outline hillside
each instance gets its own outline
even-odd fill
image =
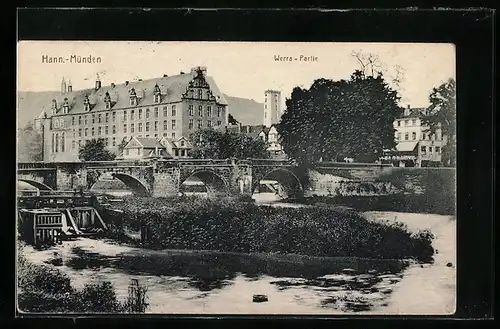
[[[40,104],[50,104],[53,98],[60,94],[58,91],[45,91],[43,92],[18,92],[18,117],[19,127],[23,127],[30,121],[39,115],[41,111]],[[263,103],[259,103],[253,100],[238,97],[234,97],[224,94],[225,97],[229,105],[230,112],[236,120],[245,125],[256,125],[262,123],[263,109]]]

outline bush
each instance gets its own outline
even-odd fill
[[[357,212],[346,210],[339,210],[330,206],[322,206],[302,208],[286,208],[260,207],[253,204],[227,200],[219,201],[188,199],[175,202],[167,199],[131,198],[123,205],[124,217],[124,225],[135,225],[139,222],[144,223],[144,243],[153,248],[186,249],[198,249],[235,252],[267,252],[292,253],[319,256],[346,256],[399,259],[404,258],[415,258],[427,262],[434,253],[429,241],[422,236],[413,236],[402,227],[385,225],[369,221]]]
[[[144,287],[138,286],[141,299],[138,301],[131,301],[130,296],[127,301],[122,304],[117,300],[113,285],[107,281],[96,283],[87,283],[82,290],[77,290],[72,287],[70,283],[70,279],[67,275],[56,269],[43,265],[36,265],[27,261],[21,254],[18,260],[18,306],[21,311],[28,312],[75,313],[107,313],[130,312],[145,312],[147,305],[144,301],[146,292]]]

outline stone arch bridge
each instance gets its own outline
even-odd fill
[[[64,190],[69,191],[77,189],[88,190],[104,175],[114,177],[125,183],[136,195],[143,196],[163,197],[177,195],[183,182],[192,177],[196,177],[204,183],[209,194],[217,196],[226,195],[252,195],[261,180],[271,180],[278,181],[283,187],[287,195],[300,195],[308,184],[308,176],[305,171],[288,160],[256,159],[237,160],[233,159],[222,160],[200,159],[185,159],[181,160],[152,160],[85,162],[61,162],[57,163],[41,162],[18,163],[18,181],[24,181],[40,189]],[[345,177],[350,179],[357,174],[372,176],[377,175],[383,168],[378,165],[364,165],[362,172],[352,164],[348,166],[340,165],[317,166],[319,171],[326,171],[330,174]]]

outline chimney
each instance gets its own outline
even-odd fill
[[[185,73],[182,71],[179,73],[182,75]]]
[[[95,85],[95,90],[99,90],[101,87],[101,83],[98,73],[96,78]]]
[[[109,84],[111,85],[111,88],[115,88],[115,84],[113,83]]]
[[[129,85],[129,81],[127,81],[129,80],[125,81],[125,86],[128,86]]]
[[[410,104],[408,104],[406,108],[405,107],[403,115],[405,116],[409,116],[410,114]]]

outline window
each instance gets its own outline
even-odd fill
[[[138,123],[138,132],[141,133],[142,131],[142,123]]]
[[[159,114],[159,112],[158,107],[155,107],[154,110],[154,118],[158,118]]]
[[[168,130],[168,122],[169,121],[165,120],[163,122],[163,130]]]
[[[401,140],[401,134],[399,131],[397,134],[396,140]]]
[[[94,136],[95,136],[95,127],[92,127],[91,131],[91,135]]]
[[[79,128],[78,133],[78,137],[82,137],[82,128]]]
[[[171,125],[172,123],[172,130],[175,130],[176,128],[176,120],[172,120]]]
[[[73,115],[72,120],[72,125],[75,125],[75,118]]]
[[[139,109],[138,119],[141,120],[142,118],[142,114],[143,110],[141,109]]]
[[[171,132],[173,133],[171,134],[172,138],[175,138],[176,137],[175,132]]]
[[[135,118],[135,110],[131,110],[130,115],[130,120],[134,120]]]
[[[155,121],[154,124],[154,131],[158,131],[158,121]]]
[[[198,116],[203,116],[203,107],[200,105],[198,108]]]
[[[217,126],[221,126],[222,125],[222,121],[218,120],[220,121],[217,121]]]
[[[163,109],[163,116],[166,117],[167,117],[168,113],[168,109],[167,106],[164,106]]]
[[[100,112],[98,115],[98,123],[102,123],[102,115]]]
[[[82,142],[81,140],[78,140],[78,145],[80,149]]]
[[[95,114],[92,114],[92,124],[96,123],[95,122]]]
[[[180,146],[183,147],[185,146],[185,141],[183,141],[185,140],[181,141]]]
[[[124,124],[123,127],[123,132],[126,133],[127,133],[127,124]]]
[[[130,97],[130,105],[132,106],[136,106],[137,102],[136,101],[136,97],[132,97],[131,99]]]
[[[172,116],[176,116],[176,105],[172,105],[172,109],[171,112]]]
[[[409,133],[405,133],[405,140],[409,140]]]
[[[426,138],[426,133],[424,132],[422,132],[422,140],[425,140]]]
[[[194,120],[193,119],[189,119],[188,125],[188,129],[193,129],[194,124]]]
[[[398,127],[401,126],[401,120],[397,120],[397,125]]]
[[[168,133],[166,132],[164,132],[163,135],[165,137],[167,137]]]
[[[112,146],[116,146],[116,139],[114,136],[112,139]]]
[[[429,146],[429,153],[432,153],[433,151],[432,146]]]
[[[146,134],[145,137],[148,138],[151,136],[148,134]]]
[[[416,132],[412,132],[412,140],[416,140]]]
[[[130,126],[130,132],[133,133],[135,132],[135,128],[133,122]]]
[[[202,120],[198,120],[198,128],[201,129],[202,127]]]
[[[265,109],[267,109],[267,103],[265,106]]]
[[[100,136],[102,132],[102,128],[100,125],[98,128],[98,136]]]
[[[72,149],[75,149],[76,145],[76,143],[74,139],[72,142]]]
[[[61,137],[61,152],[65,152],[65,134],[66,133],[62,132]]]
[[[105,141],[106,146],[109,147],[109,138],[106,138]]]
[[[80,115],[78,118],[78,124],[81,125],[82,125],[82,118]]]
[[[88,124],[87,120],[87,116],[85,114],[84,119],[84,125],[87,125]]]
[[[198,98],[200,98],[201,100],[202,96],[202,90],[200,90],[202,89],[198,90]]]
[[[207,127],[212,127],[212,120],[207,120]]]
[[[107,134],[109,133],[108,126],[105,126],[105,135],[109,135]]]
[[[212,116],[212,110],[211,106],[208,106],[207,109],[207,116],[210,117]]]
[[[155,94],[154,97],[154,101],[157,103],[161,102],[160,101],[160,95],[159,94]]]
[[[52,153],[56,152],[55,151],[55,134],[52,134]]]
[[[217,117],[220,117],[221,115],[221,110],[220,106],[217,110]]]
[[[105,113],[105,123],[108,123],[109,121],[109,113]]]
[[[440,147],[436,146],[435,148],[435,152],[438,153],[440,153]]]
[[[415,126],[416,126],[416,119],[412,119],[412,125]]]
[[[106,101],[105,103],[105,107],[106,109],[110,109],[110,104],[111,106],[110,102]]]
[[[264,118],[267,118],[267,111],[265,111],[264,114]]]
[[[193,116],[194,114],[194,107],[193,105],[189,105],[189,116]]]
[[[148,107],[146,110],[146,119],[149,119],[150,117],[150,110]]]
[[[59,134],[56,134],[55,139],[55,152],[59,152]]]
[[[126,122],[127,120],[127,112],[125,109],[123,112],[123,117],[122,122]]]
[[[149,132],[150,130],[150,122],[146,122],[145,129],[146,132]]]
[[[88,135],[88,128],[85,128],[84,132],[84,136],[87,137]]]
[[[65,126],[64,122],[65,123],[64,121],[65,120],[61,118],[60,121],[60,127],[62,128],[66,127]]]
[[[112,127],[112,134],[116,134],[116,127],[114,124]]]
[[[409,122],[409,120],[405,120],[404,122],[405,126],[408,126]]]
[[[426,146],[421,146],[421,151],[424,155],[426,152]]]
[[[112,112],[112,122],[115,123],[116,121],[116,112]]]
[[[179,150],[177,149],[175,149],[175,156],[179,156]]]
[[[156,139],[158,136],[158,134],[155,133],[154,136]]]

